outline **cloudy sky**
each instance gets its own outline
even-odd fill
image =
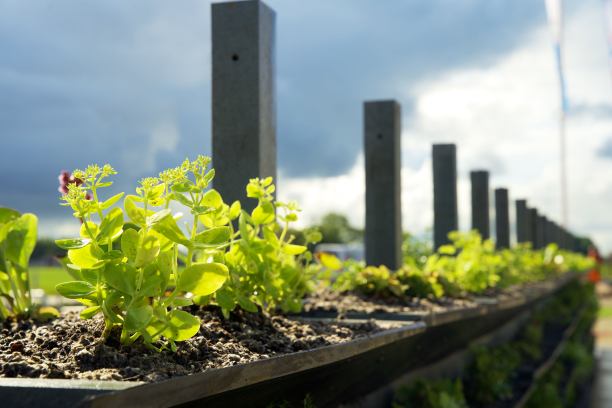
[[[308,1],[268,0],[268,4],[277,12],[277,74],[279,197],[302,203],[304,224],[315,222],[327,211],[345,212],[354,224],[363,226],[364,202],[362,135],[362,101],[393,98],[402,104],[403,228],[422,235],[432,224],[431,143],[457,142],[459,155],[461,229],[469,228],[469,170],[480,167],[492,171],[492,187],[508,186],[512,198],[526,198],[553,219],[560,219],[558,176],[558,81],[543,0],[388,0],[314,0]],[[196,152],[210,154],[210,2],[202,0],[164,1],[136,1],[0,0],[0,204],[40,214],[42,235],[68,235],[76,226],[65,208],[58,206],[57,177],[58,171],[109,161],[119,172],[115,188],[131,191],[137,178],[154,174]],[[570,193],[570,228],[580,234],[590,235],[606,252],[612,249],[612,83],[607,56],[601,0],[566,0],[566,73],[570,107],[567,132]]]

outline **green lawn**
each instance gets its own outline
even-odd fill
[[[55,285],[64,282],[74,280],[72,276],[61,267],[31,267],[30,272],[31,288],[41,288],[48,294],[58,294],[55,290]]]
[[[608,305],[602,305],[599,310],[598,313],[598,317],[601,318],[612,318],[612,306]]]

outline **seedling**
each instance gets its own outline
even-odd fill
[[[19,318],[24,318],[32,316],[36,318],[46,318],[58,315],[57,311],[51,307],[40,308],[33,305],[30,291],[29,268],[29,260],[36,244],[38,220],[36,216],[28,213],[22,214],[12,209],[0,207],[0,321],[10,317]]]

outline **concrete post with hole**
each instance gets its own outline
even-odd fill
[[[472,228],[479,232],[483,239],[488,239],[490,236],[489,200],[489,171],[479,170],[470,172],[471,188],[471,202]]]
[[[275,12],[260,1],[212,3],[212,155],[216,174],[214,186],[229,204],[238,198],[248,210],[256,205],[255,200],[245,200],[245,188],[250,178],[271,176],[276,178],[276,112],[275,89]]]
[[[509,209],[509,196],[507,188],[498,188],[494,190],[495,202],[495,214],[496,236],[496,247],[501,249],[510,247],[510,232]]]
[[[449,243],[448,234],[449,232],[458,230],[457,184],[456,144],[434,144],[432,150],[433,178],[434,230],[434,248],[437,249],[441,246]]]
[[[516,227],[517,243],[522,243],[529,242],[528,233],[528,224],[527,201],[523,199],[515,200],[516,222]]]
[[[401,267],[402,263],[401,245],[402,241],[401,200],[401,109],[399,104],[392,100],[364,102],[364,136],[366,192],[365,253],[367,265],[384,265],[393,270]]]

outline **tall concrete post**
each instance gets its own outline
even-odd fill
[[[560,231],[559,226],[556,222],[552,222],[552,241],[560,247]]]
[[[527,201],[523,199],[515,200],[516,218],[516,225],[517,243],[524,243],[529,241],[528,236],[528,224]]]
[[[458,230],[457,184],[456,144],[434,144],[432,151],[433,175],[434,226],[434,248],[437,249],[442,245],[449,243],[448,234],[449,232]]]
[[[528,234],[529,242],[531,242],[533,249],[537,249],[538,223],[538,212],[536,208],[528,208]]]
[[[246,200],[245,188],[251,178],[273,176],[276,180],[276,113],[275,90],[275,12],[260,1],[239,1],[212,4],[212,156],[216,174],[213,184],[228,204],[239,198],[246,209],[252,209],[256,204],[256,200]]]
[[[489,201],[489,172],[487,171],[479,170],[470,172],[471,186],[471,200],[472,228],[479,232],[483,239],[488,239],[490,236]]]
[[[552,234],[551,221],[546,217],[544,217],[544,244],[545,246],[549,245],[552,241]]]
[[[365,252],[367,265],[384,265],[393,270],[401,268],[402,262],[401,244],[402,240],[401,203],[401,107],[395,100],[386,101],[372,101],[364,103],[364,134],[366,189]]]
[[[537,234],[536,238],[537,246],[538,250],[546,247],[546,226],[547,218],[543,215],[538,215],[537,220]]]
[[[496,244],[497,248],[510,248],[510,231],[508,190],[505,188],[497,188],[494,193],[495,197]]]

